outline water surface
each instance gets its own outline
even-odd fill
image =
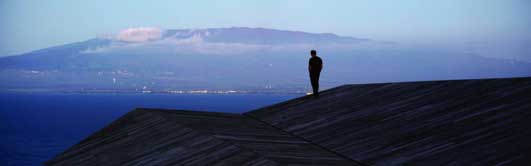
[[[240,113],[290,99],[301,95],[299,94],[130,94],[103,94],[33,93],[0,93],[0,165],[39,165],[43,162],[48,160],[114,120],[137,107],[177,109]]]

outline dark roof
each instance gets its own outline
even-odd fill
[[[375,165],[492,165],[523,160],[530,158],[531,142],[531,78],[512,78],[510,79],[492,79],[437,81],[356,85],[347,85],[331,89],[323,92],[320,99],[316,100],[306,97],[299,98],[243,114],[260,120],[355,160]]]
[[[288,165],[356,165],[352,161],[321,148],[261,122],[239,114],[169,110],[151,109],[137,109],[122,117],[108,126],[79,143],[46,163],[46,165]]]
[[[47,162],[46,165],[243,165],[362,165],[366,163],[372,165],[494,165],[498,164],[523,165],[530,163],[531,155],[531,78],[518,78],[465,80],[347,85],[323,91],[318,100],[305,96],[242,114],[238,114],[152,109],[136,109]]]

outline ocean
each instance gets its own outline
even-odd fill
[[[12,166],[29,166],[40,165],[54,156],[110,123],[117,118],[138,107],[174,109],[240,113],[294,98],[304,94],[149,94],[127,93],[109,94],[103,93],[88,94],[72,93],[0,93],[0,165]]]

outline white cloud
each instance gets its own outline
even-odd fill
[[[175,34],[174,36],[162,38],[164,31],[159,28],[147,28],[131,28],[123,30],[116,36],[111,44],[103,47],[88,49],[80,52],[84,54],[90,54],[107,53],[120,52],[130,54],[156,54],[160,53],[165,54],[185,54],[189,53],[196,54],[211,54],[230,55],[245,54],[251,52],[259,52],[270,51],[274,52],[293,51],[306,51],[311,49],[324,50],[336,50],[363,49],[372,49],[371,47],[381,48],[381,45],[371,46],[375,43],[329,43],[325,44],[305,43],[277,44],[258,44],[248,43],[226,42],[209,42],[205,38],[209,37],[209,33],[199,33],[191,35],[185,33],[186,38],[178,36],[181,34]]]
[[[116,40],[128,42],[143,42],[156,40],[161,39],[162,35],[164,31],[163,30],[159,28],[149,27],[140,27],[138,28],[131,28],[120,31],[118,35],[116,36]]]
[[[373,46],[369,44],[326,44],[322,45],[312,44],[306,44],[302,43],[298,44],[288,44],[276,45],[256,44],[236,43],[214,42],[209,42],[205,41],[199,36],[193,36],[189,38],[180,39],[170,38],[147,42],[130,42],[126,43],[120,42],[114,42],[107,46],[96,48],[88,49],[80,52],[86,54],[110,53],[119,52],[130,54],[143,54],[150,55],[159,53],[168,54],[166,53],[175,54],[183,54],[187,53],[200,54],[223,55],[233,55],[244,54],[252,52],[265,52],[263,51],[279,52],[306,51],[311,49],[324,50],[333,50],[337,51],[342,50],[351,50],[355,49],[370,50],[383,48],[387,48],[377,45]]]

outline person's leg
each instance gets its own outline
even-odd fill
[[[311,83],[313,91],[313,94],[317,94],[315,93],[318,92],[317,85],[318,87],[317,82],[315,77],[312,77],[311,79]]]
[[[315,75],[315,86],[314,93],[317,98],[319,95],[319,82],[320,72],[317,72]]]
[[[318,92],[319,84],[318,85],[319,74],[317,73],[310,73],[310,78],[313,91],[314,96],[318,96]]]

